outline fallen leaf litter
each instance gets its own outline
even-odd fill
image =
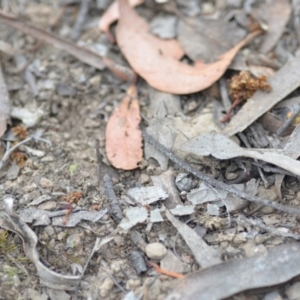
[[[169,3],[118,0],[112,3],[102,1],[60,2],[60,8],[49,2],[12,7],[4,2],[0,16],[4,29],[0,34],[2,117],[0,126],[2,138],[0,170],[0,253],[3,263],[0,267],[0,297],[15,299],[26,293],[33,299],[67,299],[72,296],[81,299],[170,299],[176,296],[182,299],[221,299],[235,295],[235,299],[268,299],[272,296],[294,298],[300,294],[300,284],[289,280],[299,275],[297,257],[299,234],[298,216],[300,212],[298,145],[299,127],[297,117],[300,105],[298,90],[300,84],[298,75],[299,13],[297,1],[278,0],[274,3],[268,0],[260,2],[242,1],[238,4],[191,1],[182,3]],[[259,295],[250,294],[252,289],[271,287],[272,291],[261,290]],[[228,124],[219,122],[230,111],[232,117]],[[18,13],[31,22],[25,22],[7,13]],[[25,34],[12,33],[10,26]],[[130,6],[141,5],[137,11]],[[119,18],[115,31],[113,23]],[[115,40],[115,32],[117,45],[109,44]]]

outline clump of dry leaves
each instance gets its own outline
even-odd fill
[[[76,203],[83,197],[83,193],[80,191],[73,191],[75,192],[71,192],[67,195],[63,197],[63,200],[71,204]]]
[[[267,77],[263,75],[256,78],[251,75],[249,71],[241,71],[238,75],[234,75],[230,80],[229,93],[233,101],[233,102],[228,113],[222,118],[221,122],[226,122],[230,117],[233,110],[237,105],[253,96],[257,90],[262,90],[266,92],[271,92],[272,88],[270,84],[267,81]]]
[[[259,89],[268,92],[270,92],[272,88],[268,82],[267,81],[267,77],[265,76],[260,76],[256,78],[252,76],[251,76],[250,72],[246,71],[242,71],[237,75],[233,76],[230,81],[230,95],[234,101],[238,101],[239,103],[248,99]]]

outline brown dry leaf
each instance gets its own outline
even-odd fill
[[[121,17],[118,25],[116,35],[117,33],[117,41],[125,57],[129,60],[127,56],[122,49],[121,44],[126,44],[126,48],[128,52],[136,55],[142,57],[143,65],[146,61],[152,64],[151,57],[148,57],[148,52],[140,45],[144,42],[142,40],[146,38],[150,45],[152,45],[158,52],[168,56],[175,60],[181,59],[184,54],[184,51],[177,40],[174,39],[164,40],[150,33],[150,25],[137,15],[134,10],[128,4],[127,0],[124,1],[126,2],[122,1],[121,13]],[[118,39],[118,35],[121,35],[122,42]],[[134,45],[134,51],[132,50]],[[127,30],[125,29],[129,26]]]
[[[7,121],[9,118],[10,111],[9,102],[9,97],[7,89],[2,71],[1,64],[0,66],[0,137],[2,137],[2,136],[6,130],[7,125]]]
[[[137,97],[137,92],[136,87],[132,85],[127,89],[127,94],[120,105],[115,109],[107,124],[106,131],[106,153],[109,160],[114,167],[126,170],[131,170],[137,168],[138,164],[142,159],[142,141],[141,132],[138,126],[141,120],[140,115],[139,103]]]
[[[115,0],[108,8],[102,16],[99,22],[98,26],[100,31],[105,33],[107,35],[111,42],[114,42],[114,39],[109,29],[111,24],[118,20],[119,18],[119,7],[117,1],[118,0]],[[136,6],[144,2],[144,0],[129,0],[129,4],[132,6]]]
[[[117,27],[116,34],[118,44],[122,52],[134,70],[142,77],[146,80],[149,85],[159,90],[175,94],[187,94],[199,91],[209,87],[221,77],[238,51],[250,40],[261,32],[254,32],[247,37],[230,50],[221,56],[219,61],[211,64],[198,63],[193,67],[178,61],[169,55],[168,51],[160,45],[154,42],[154,36],[143,26],[136,25],[145,23],[128,4],[127,0],[118,0],[121,16]]]
[[[72,41],[62,38],[55,34],[29,24],[22,22],[13,16],[6,13],[0,10],[0,22],[12,27],[39,40],[51,45],[52,46],[67,52],[83,62],[87,64],[100,70],[102,70],[106,67],[111,70],[114,74],[124,80],[124,79],[129,82],[135,82],[136,76],[134,72],[130,69],[118,64],[107,57],[102,57],[96,53],[78,45]]]

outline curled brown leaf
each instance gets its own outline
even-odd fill
[[[119,7],[117,1],[118,0],[115,0],[108,8],[99,20],[98,27],[100,31],[105,33],[108,37],[111,42],[115,42],[114,38],[111,33],[109,27],[110,29],[110,25],[119,19],[119,15],[120,15],[119,11]],[[144,0],[130,0],[129,3],[132,6],[136,6],[144,2]]]
[[[121,14],[116,32],[116,36],[119,47],[133,69],[142,77],[146,80],[148,84],[157,89],[166,92],[177,94],[186,94],[199,91],[209,87],[221,77],[237,53],[247,42],[260,33],[260,31],[256,31],[249,35],[234,47],[222,55],[218,61],[210,64],[205,64],[199,62],[192,66],[180,62],[172,56],[159,43],[155,43],[153,39],[156,38],[147,30],[145,26],[137,26],[137,24],[142,24],[143,20],[138,15],[128,4],[127,0],[118,0]]]

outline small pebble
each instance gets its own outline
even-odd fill
[[[115,236],[114,239],[114,243],[119,247],[120,247],[124,246],[125,242],[123,237],[118,235],[119,236]]]
[[[126,289],[129,290],[135,290],[139,287],[141,286],[141,280],[139,279],[129,279],[128,281],[127,279],[126,285]]]
[[[140,176],[139,181],[141,184],[145,184],[149,182],[150,180],[150,176],[148,174],[142,173]]]
[[[238,173],[227,173],[225,177],[226,177],[227,180],[233,180],[237,178],[239,176]]]
[[[152,243],[147,245],[145,251],[146,249],[146,254],[149,258],[157,260],[163,259],[162,258],[166,255],[167,251],[167,250],[165,246],[159,243]]]
[[[54,186],[53,182],[50,180],[44,177],[42,177],[40,181],[40,183],[41,187],[46,188],[50,188]]]

